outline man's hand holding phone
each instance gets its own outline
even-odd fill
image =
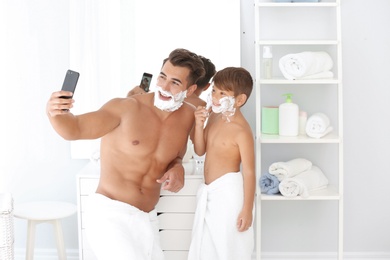
[[[70,108],[72,108],[74,100],[72,99],[79,77],[79,73],[71,70],[68,70],[65,77],[61,91],[54,92],[51,96],[49,101],[47,104],[47,113],[51,116],[68,113]]]
[[[65,77],[61,91],[62,94],[61,94],[60,98],[65,99],[72,99],[80,74],[77,72],[70,70],[68,70]],[[71,107],[62,109],[62,111],[68,112],[70,110],[68,109],[72,107],[73,100],[70,102],[65,102],[65,100],[60,102],[64,104],[62,105],[71,105],[69,106]]]
[[[146,92],[149,92],[151,82],[152,78],[152,74],[148,73],[143,73],[142,80],[141,78],[140,86],[138,86]]]

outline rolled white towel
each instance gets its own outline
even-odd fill
[[[329,181],[320,168],[316,166],[312,166],[312,168],[293,177],[284,179],[279,185],[279,189],[281,194],[287,197],[295,197],[299,195],[305,198],[309,196],[309,192],[316,190],[325,189],[328,185]]]
[[[302,158],[297,158],[286,162],[276,162],[271,164],[269,168],[269,173],[276,176],[280,182],[281,181],[288,177],[292,177],[311,168],[312,166],[312,162],[306,159]]]
[[[328,116],[327,116],[323,113],[316,113],[311,116],[308,119],[306,123],[306,134],[310,137],[316,138],[320,138],[331,132],[333,128],[330,124],[330,120]]]
[[[330,71],[333,66],[333,61],[329,54],[323,51],[317,52],[308,52],[294,53],[296,54],[288,54],[280,58],[279,63],[279,67],[282,73],[285,78],[290,80],[310,78],[332,78],[334,74]]]

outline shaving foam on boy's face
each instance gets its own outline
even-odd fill
[[[215,113],[222,113],[228,116],[233,116],[235,112],[234,103],[235,105],[235,97],[231,96],[227,96],[223,97],[219,100],[217,105],[214,104],[213,100],[212,93],[210,92],[207,99],[207,108],[212,107],[212,111]]]
[[[169,91],[167,91],[163,90],[161,86],[156,86],[156,89],[154,99],[154,106],[155,106],[161,110],[169,112],[172,112],[178,109],[182,106],[184,99],[186,98],[187,90],[183,91],[180,92],[174,95]],[[163,100],[160,98],[160,94],[161,95],[166,98],[168,98],[167,100]]]

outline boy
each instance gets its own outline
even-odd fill
[[[254,245],[254,236],[252,227],[255,184],[254,141],[250,126],[239,109],[245,104],[251,93],[253,86],[253,81],[249,72],[242,68],[228,67],[216,73],[213,80],[212,97],[211,106],[212,110],[205,128],[204,124],[209,113],[209,109],[199,106],[195,112],[195,126],[194,147],[196,155],[202,155],[206,153],[204,172],[205,183],[200,186],[197,196],[197,207],[195,216],[191,243],[188,260],[209,259],[230,260],[250,260]],[[239,171],[242,163],[242,172]]]

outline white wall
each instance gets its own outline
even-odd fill
[[[69,65],[69,38],[68,1],[64,0],[50,1],[51,0],[18,1],[3,1],[2,4],[7,4],[6,8],[0,8],[0,18],[3,25],[1,35],[0,48],[2,52],[1,88],[3,98],[1,102],[0,117],[2,121],[0,129],[1,142],[0,189],[11,191],[14,197],[15,203],[36,200],[62,200],[76,203],[76,173],[82,168],[86,161],[70,159],[70,145],[53,131],[45,114],[46,102],[53,91],[61,88],[62,82]],[[67,248],[77,248],[77,217],[75,215],[64,220],[64,230]],[[55,248],[53,233],[50,226],[45,224],[37,228],[36,248]],[[25,246],[26,231],[26,221],[15,219],[15,248],[21,248]]]
[[[88,161],[70,159],[70,144],[62,140],[52,129],[45,115],[45,105],[50,93],[61,86],[57,79],[62,79],[69,64],[68,59],[68,1],[64,0],[53,1],[49,0],[0,0],[0,33],[4,40],[0,41],[0,83],[3,94],[0,104],[1,128],[0,191],[11,191],[16,203],[38,199],[57,199],[76,203],[76,192],[75,175]],[[390,190],[387,185],[390,181],[390,171],[388,167],[390,140],[388,136],[390,132],[390,108],[389,103],[390,89],[387,77],[390,67],[388,62],[390,57],[390,36],[387,28],[390,23],[390,0],[342,0],[343,54],[344,86],[344,139],[345,199],[344,248],[346,252],[385,252],[390,256]],[[241,0],[242,28],[242,66],[246,68],[254,75],[254,17],[252,1]],[[64,221],[67,249],[77,249],[77,218],[73,216]],[[50,228],[42,227],[38,232],[36,248],[55,248]],[[15,248],[24,248],[26,226],[24,221],[19,220],[15,221]],[[255,123],[254,110],[254,94],[244,108],[244,112],[254,128]],[[304,224],[301,232],[306,233],[318,229],[318,222]],[[269,230],[263,235],[271,241],[277,241],[279,235]],[[308,240],[302,240],[302,251],[313,251]],[[263,248],[267,252],[279,247],[275,244],[266,243]],[[322,209],[315,204],[311,204],[313,210]],[[286,251],[290,249],[287,245],[279,250]],[[332,217],[330,212],[322,212],[326,216]],[[324,241],[334,238],[324,237]],[[276,223],[264,223],[271,225]]]

